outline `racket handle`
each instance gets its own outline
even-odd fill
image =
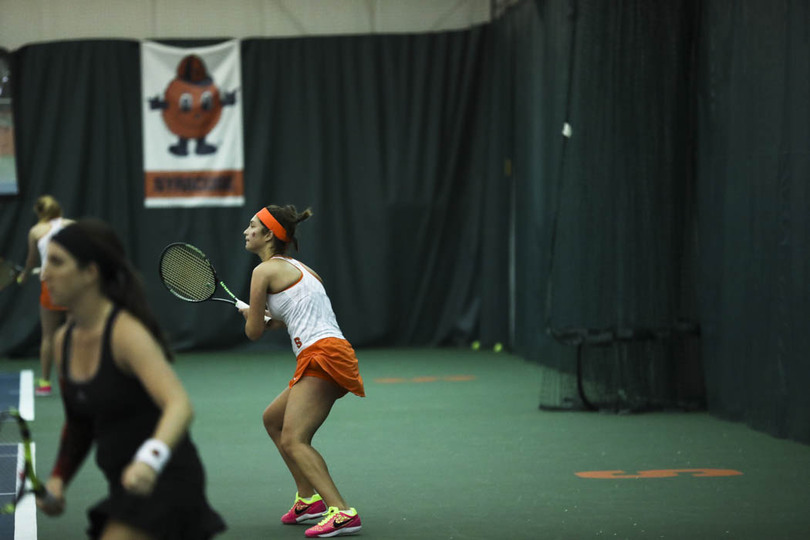
[[[250,305],[238,299],[235,301],[235,305],[237,309],[248,309]],[[269,316],[265,315],[264,319],[265,323],[268,323],[271,319]]]
[[[59,499],[50,492],[50,491],[43,487],[41,491],[34,493],[39,502],[38,504],[48,515],[60,515],[64,510],[64,500]]]
[[[35,494],[37,498],[41,499],[46,505],[53,505],[57,503],[56,497],[48,490],[43,488],[43,490],[39,493]]]

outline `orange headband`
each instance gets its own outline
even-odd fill
[[[285,243],[290,241],[286,231],[283,226],[279,223],[266,208],[263,208],[256,214],[258,218],[269,230],[273,232],[275,236]]]

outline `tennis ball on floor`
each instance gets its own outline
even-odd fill
[[[503,348],[503,347],[502,343],[498,342],[493,346],[493,350],[495,353],[499,353],[502,352]]]
[[[475,351],[479,350],[480,348],[480,342],[478,341],[473,341],[471,345],[471,349]]]

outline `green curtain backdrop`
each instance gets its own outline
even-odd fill
[[[606,406],[622,393],[630,408],[701,405],[701,390],[684,383],[702,376],[696,347],[687,347],[675,329],[698,322],[694,268],[695,247],[694,185],[691,59],[695,19],[694,2],[568,2],[526,2],[517,7],[518,16],[498,23],[514,36],[514,165],[517,185],[515,237],[518,257],[517,347],[547,366],[570,376],[577,370],[577,348],[551,335],[575,330],[580,335],[630,335],[626,337],[609,337],[600,347],[582,349],[587,382],[606,386],[597,392]],[[552,407],[581,406],[576,386],[559,379],[568,388],[554,393]],[[651,329],[676,337],[641,343]],[[565,123],[571,126],[570,138],[562,135]]]
[[[634,365],[657,366],[644,382],[652,389],[700,396],[703,370],[707,405],[713,414],[745,423],[774,435],[810,443],[810,365],[805,358],[810,345],[805,321],[810,319],[808,224],[808,91],[810,84],[807,31],[810,26],[810,7],[799,1],[620,2],[561,1],[523,3],[497,25],[512,34],[514,129],[512,137],[516,185],[517,302],[515,347],[528,357],[565,373],[574,371],[574,348],[558,344],[543,331],[548,327],[600,328],[668,325],[681,320],[698,322],[701,331],[699,357],[692,343],[655,350],[627,347],[624,356],[596,356],[607,368],[595,374],[606,379]],[[571,140],[559,136],[565,120],[573,126]],[[656,386],[661,377],[669,380],[669,388]]]
[[[49,43],[25,47],[15,52],[19,163],[22,195],[2,202],[0,252],[21,261],[25,255],[25,234],[35,218],[30,210],[37,195],[49,192],[62,201],[67,217],[91,215],[110,220],[125,239],[130,254],[144,276],[150,298],[176,347],[180,350],[239,346],[246,342],[238,315],[221,304],[189,305],[176,300],[160,285],[155,267],[162,247],[178,239],[196,244],[207,253],[230,288],[245,297],[254,257],[243,250],[242,232],[253,213],[269,203],[311,206],[315,216],[300,228],[300,258],[317,269],[324,279],[345,334],[356,345],[433,345],[469,342],[485,330],[493,341],[507,342],[507,298],[505,293],[508,274],[500,267],[480,263],[493,257],[507,263],[507,231],[490,232],[507,212],[507,198],[489,184],[502,178],[491,178],[489,118],[493,107],[488,83],[491,31],[482,27],[466,31],[425,35],[379,36],[247,40],[242,42],[246,208],[143,209],[139,48],[135,41],[86,41]],[[3,292],[0,325],[0,354],[35,354],[37,339],[36,286]],[[285,336],[274,335],[259,346],[288,346]]]
[[[810,374],[808,321],[810,317],[810,205],[808,145],[810,138],[810,63],[810,44],[807,38],[810,27],[810,7],[806,2],[782,0],[775,2],[709,2],[702,7],[699,55],[699,184],[701,307],[707,363],[706,382],[710,410],[726,418],[738,420],[776,435],[810,442]]]

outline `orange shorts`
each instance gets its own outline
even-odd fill
[[[55,311],[66,311],[65,307],[55,305],[52,300],[51,296],[45,282],[41,280],[41,289],[40,302],[41,306],[48,310]]]
[[[353,348],[347,340],[335,338],[326,338],[318,341],[305,349],[298,355],[296,370],[293,378],[289,383],[290,388],[303,377],[309,376],[316,377],[333,382],[343,389],[344,393],[351,392],[361,397],[365,396],[363,381],[359,373],[358,362]]]

